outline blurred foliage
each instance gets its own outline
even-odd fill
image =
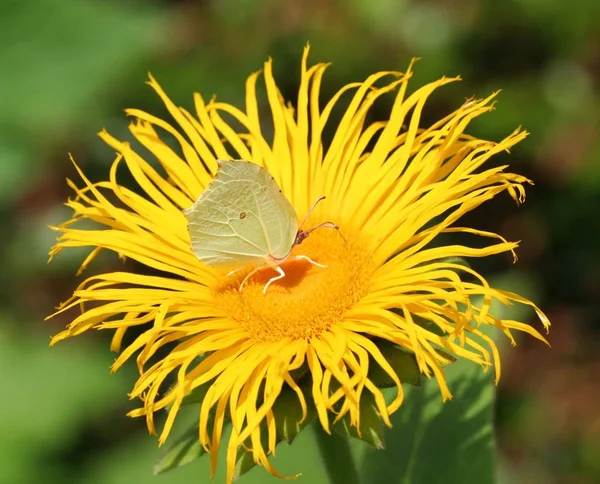
[[[504,364],[496,415],[502,482],[519,483],[556,482],[591,483],[600,481],[599,356],[596,348],[600,325],[600,227],[597,221],[600,202],[600,29],[600,1],[562,2],[558,0],[390,0],[306,1],[245,0],[193,1],[41,0],[34,2],[3,1],[0,7],[0,215],[3,221],[0,282],[0,383],[4,395],[0,402],[0,484],[58,483],[205,482],[206,462],[197,463],[157,477],[150,477],[158,452],[155,439],[147,436],[143,421],[124,417],[133,404],[126,396],[136,375],[131,367],[109,378],[108,334],[96,333],[47,349],[48,337],[67,323],[72,314],[42,324],[57,301],[65,299],[81,279],[74,276],[82,253],[74,250],[61,255],[50,267],[45,265],[46,253],[55,236],[46,227],[69,217],[61,203],[70,195],[63,178],[75,175],[66,153],[71,152],[93,180],[105,178],[114,153],[93,135],[105,125],[116,137],[128,137],[124,107],[138,107],[162,116],[164,109],[143,82],[150,70],[176,102],[190,107],[194,90],[241,105],[245,78],[270,55],[284,96],[293,100],[298,84],[299,60],[304,43],[311,41],[311,61],[334,61],[325,78],[323,98],[344,83],[362,79],[374,70],[405,68],[412,57],[420,57],[413,86],[447,75],[461,74],[464,80],[436,93],[425,116],[430,121],[461,104],[466,97],[503,89],[496,110],[473,124],[472,134],[498,140],[520,124],[532,133],[507,159],[516,170],[535,180],[525,205],[516,210],[506,196],[469,215],[467,222],[484,230],[498,230],[509,239],[522,240],[516,267],[501,257],[477,265],[499,286],[524,292],[544,307],[553,322],[552,349],[524,337],[517,348],[503,347]],[[303,482],[325,482],[322,467],[297,464],[320,461],[311,432],[304,432],[292,446],[277,453],[283,471],[304,471]],[[123,263],[107,255],[94,263],[90,270]],[[427,473],[414,475],[413,482],[429,482]],[[264,471],[252,471],[247,478],[263,479]],[[400,421],[409,415],[408,407],[396,414]],[[402,433],[392,433],[388,439],[402,439]]]

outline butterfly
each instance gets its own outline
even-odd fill
[[[250,277],[266,267],[274,268],[278,274],[270,279],[263,288],[264,295],[272,283],[285,277],[281,264],[288,260],[305,260],[318,267],[327,267],[303,255],[291,256],[292,249],[303,242],[314,230],[329,227],[339,231],[339,227],[331,222],[325,222],[304,231],[304,224],[316,206],[326,196],[321,196],[316,200],[300,225],[294,208],[268,171],[253,162],[239,160],[219,161],[216,175],[192,206],[184,211],[188,224],[192,250],[197,258],[210,266],[233,268],[229,275],[248,265],[258,265],[244,278],[239,287],[240,293]]]

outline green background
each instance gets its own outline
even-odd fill
[[[165,110],[144,83],[150,70],[176,103],[190,107],[194,90],[241,106],[245,77],[271,55],[282,94],[292,100],[298,85],[299,61],[305,42],[311,41],[311,61],[333,61],[325,79],[324,95],[332,93],[344,83],[361,80],[375,70],[404,69],[411,57],[419,56],[413,87],[446,75],[462,74],[464,82],[447,87],[433,97],[426,119],[435,120],[473,95],[480,97],[501,88],[497,111],[475,121],[471,133],[497,141],[522,124],[532,135],[512,150],[509,160],[514,170],[535,180],[525,205],[517,209],[505,195],[465,218],[468,224],[522,241],[515,267],[502,256],[475,265],[496,284],[532,297],[553,321],[552,350],[529,338],[520,338],[518,348],[503,347],[504,372],[494,409],[500,483],[591,483],[600,481],[599,355],[597,346],[600,324],[600,171],[599,156],[600,2],[547,0],[421,1],[402,0],[294,1],[259,0],[180,1],[4,0],[0,7],[0,210],[2,221],[0,268],[0,484],[59,483],[171,483],[208,482],[205,461],[153,478],[150,470],[159,453],[154,437],[147,437],[144,422],[124,417],[134,404],[126,399],[136,374],[131,366],[110,377],[107,371],[115,356],[108,349],[109,334],[95,332],[48,349],[49,338],[68,322],[65,317],[44,323],[43,319],[82,280],[73,276],[84,252],[71,249],[46,266],[47,252],[56,237],[47,227],[70,216],[62,202],[71,195],[64,178],[76,176],[66,154],[70,151],[93,180],[106,178],[114,153],[94,135],[104,126],[117,137],[127,138],[125,107],[139,107],[161,116]],[[456,428],[429,426],[424,430],[403,421],[414,409],[426,414],[427,400],[437,398],[430,388],[408,400],[395,429],[387,441],[397,454],[369,455],[363,468],[363,482],[459,482],[453,477],[430,476],[424,462],[439,468],[450,455],[456,467],[476,469],[480,446],[470,421],[480,417],[472,403],[484,398],[470,391],[459,368],[455,381],[457,397],[447,415],[458,417]],[[278,458],[282,472],[305,472],[300,482],[326,482],[313,434],[306,432]],[[432,441],[449,432],[472,437],[474,441],[443,439],[408,471],[402,465],[421,438]],[[115,258],[102,257],[90,270],[123,267]],[[266,473],[256,468],[242,482],[265,482]],[[516,315],[537,324],[529,312]],[[460,451],[474,458],[457,462]],[[460,482],[486,482],[476,476]],[[399,471],[386,474],[396,463]]]

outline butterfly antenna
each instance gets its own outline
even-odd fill
[[[311,233],[316,230],[322,228],[334,228],[346,243],[348,242],[340,231],[339,226],[331,222],[325,222],[305,231],[306,237]]]
[[[309,211],[308,211],[298,229],[300,231],[311,214],[318,204],[320,202],[326,198],[326,196],[321,196],[315,201]],[[311,229],[311,230],[307,232],[311,233],[310,232],[315,229]]]

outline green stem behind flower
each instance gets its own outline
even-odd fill
[[[329,435],[316,423],[313,428],[320,452],[322,458],[331,484],[360,484],[359,474],[351,451],[349,438],[342,437],[335,434]]]

